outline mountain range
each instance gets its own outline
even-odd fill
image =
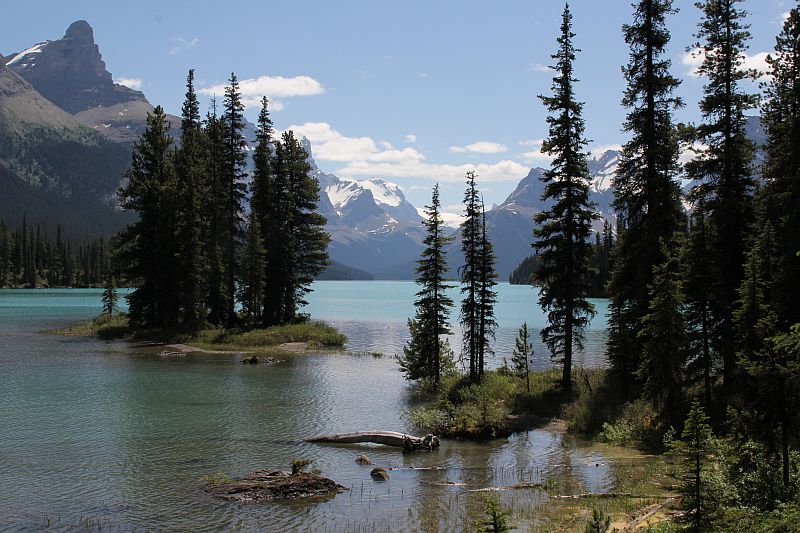
[[[69,233],[85,235],[111,234],[130,221],[132,216],[116,208],[115,192],[130,161],[131,145],[144,130],[147,113],[154,109],[143,93],[112,81],[87,21],[75,21],[61,38],[39,42],[24,50],[0,58],[0,184],[4,193],[0,198],[0,219],[19,221],[25,212],[30,220],[63,225]],[[331,235],[329,254],[334,263],[326,275],[362,279],[412,279],[424,236],[419,210],[406,199],[400,186],[384,179],[348,180],[323,172],[313,159],[313,146],[303,139],[313,173],[320,183],[319,211],[328,219],[326,229]],[[497,270],[503,280],[531,251],[534,214],[549,206],[541,201],[543,167],[532,168],[505,200],[487,212],[488,232],[498,258]],[[596,229],[600,229],[604,219],[614,224],[612,179],[619,160],[619,151],[609,150],[587,161],[592,179],[591,198],[601,216]],[[748,122],[748,135],[758,143],[763,142],[764,135],[757,117]],[[459,262],[459,241],[455,239],[449,250],[452,273]],[[178,117],[168,116],[175,129],[181,124]],[[248,124],[248,135],[252,137],[253,126]]]

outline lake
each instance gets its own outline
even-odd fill
[[[164,358],[152,347],[46,334],[42,331],[93,317],[100,311],[100,290],[0,290],[0,530],[76,529],[209,531],[223,529],[281,531],[459,530],[472,527],[472,512],[480,506],[481,496],[456,487],[436,486],[430,482],[455,481],[478,487],[558,477],[566,490],[612,491],[616,481],[614,461],[604,457],[597,448],[572,437],[536,430],[485,443],[444,442],[438,452],[405,456],[396,450],[377,447],[327,446],[304,443],[303,439],[321,433],[377,429],[409,431],[401,412],[414,403],[393,357],[321,353],[289,357],[275,366],[240,365],[236,356],[222,354]],[[414,284],[407,282],[317,282],[305,310],[345,332],[352,352],[398,353],[407,339],[406,319],[413,314]],[[201,490],[201,477],[221,471],[236,477],[258,468],[288,468],[294,458],[311,458],[325,475],[352,489],[327,502],[242,504],[214,501]],[[530,287],[500,284],[497,311],[498,327],[493,367],[509,354],[518,327],[525,320],[536,333],[545,321]],[[597,300],[598,314],[586,334],[586,352],[577,359],[587,366],[604,365],[605,301]],[[368,468],[353,461],[363,449],[380,467],[443,466],[445,470],[394,470],[388,483],[373,482]],[[528,508],[547,499],[542,491],[514,491],[501,497],[507,508]],[[550,365],[544,348],[536,339],[537,368]]]

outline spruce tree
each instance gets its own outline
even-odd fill
[[[449,311],[453,304],[452,300],[445,292],[453,286],[446,283],[445,276],[447,269],[445,249],[452,238],[446,236],[440,209],[439,188],[437,183],[433,189],[431,205],[426,206],[426,219],[422,222],[427,234],[423,242],[425,247],[418,262],[416,282],[420,288],[416,295],[415,305],[416,311],[414,319],[408,320],[411,338],[404,348],[404,354],[399,360],[401,369],[409,380],[429,380],[438,387],[443,368],[449,367],[447,345],[440,337],[450,334]]]
[[[102,295],[101,301],[103,309],[103,314],[112,315],[117,311],[117,307],[119,297],[117,290],[115,277],[111,274],[106,280],[104,291]]]
[[[181,324],[192,332],[198,330],[205,318],[205,305],[203,301],[203,292],[205,281],[205,257],[204,234],[205,220],[201,206],[202,197],[206,192],[203,187],[206,168],[204,164],[205,145],[197,96],[194,89],[194,69],[188,72],[186,95],[182,110],[181,135],[181,145],[176,154],[177,194],[178,207],[175,214],[177,221],[177,232],[176,236],[179,294],[179,306],[181,310]]]
[[[245,128],[244,107],[236,74],[232,73],[228,85],[225,89],[223,123],[223,149],[222,153],[224,189],[223,194],[224,217],[220,222],[222,229],[222,261],[225,269],[224,286],[225,321],[229,324],[235,321],[235,304],[237,265],[237,251],[242,231],[242,215],[245,192],[244,179],[246,175],[247,143],[244,133]]]
[[[677,426],[680,421],[674,418],[681,411],[680,398],[683,385],[682,372],[685,361],[687,344],[685,318],[683,313],[684,305],[681,293],[680,269],[676,252],[669,249],[662,240],[662,254],[666,259],[663,264],[653,266],[653,277],[649,287],[650,295],[649,312],[641,319],[641,329],[639,334],[643,343],[642,359],[638,371],[638,376],[643,385],[644,393],[652,402],[665,425]]]
[[[227,322],[228,305],[226,304],[225,289],[226,270],[223,251],[226,214],[226,190],[223,153],[224,153],[224,124],[222,119],[216,115],[216,100],[212,98],[211,109],[206,117],[205,134],[208,144],[206,158],[206,177],[204,187],[205,194],[202,203],[202,208],[208,220],[205,238],[205,247],[207,258],[206,300],[209,320],[212,324],[221,325]]]
[[[671,450],[679,458],[678,471],[679,490],[681,494],[681,504],[684,510],[688,511],[686,518],[690,523],[692,530],[697,532],[704,531],[709,519],[709,511],[713,508],[714,498],[707,484],[707,472],[711,461],[710,457],[714,447],[714,436],[709,425],[709,420],[699,401],[695,400],[692,405],[684,426],[681,440],[672,441]]]
[[[261,227],[252,212],[246,228],[246,240],[243,252],[241,269],[242,275],[239,286],[239,300],[242,304],[243,315],[250,324],[257,324],[262,322],[265,293],[264,289],[266,268],[265,269],[266,255],[261,235]]]
[[[670,36],[665,19],[675,12],[671,0],[638,0],[634,5],[633,21],[623,26],[624,39],[630,48],[629,63],[622,69],[627,83],[622,103],[629,111],[622,129],[632,137],[623,147],[616,175],[613,206],[617,214],[620,232],[618,237],[614,268],[610,286],[612,312],[608,349],[608,355],[613,371],[625,389],[630,390],[635,378],[646,337],[641,335],[642,319],[649,311],[648,288],[652,282],[654,267],[664,262],[660,242],[668,240],[682,225],[682,209],[678,185],[674,180],[678,170],[678,140],[672,120],[673,111],[683,104],[674,92],[681,82],[669,73],[671,62],[665,55]]]
[[[743,113],[756,105],[756,97],[742,90],[742,82],[755,76],[755,72],[744,67],[744,55],[750,35],[747,24],[743,22],[747,12],[736,7],[742,0],[706,0],[695,5],[704,12],[696,36],[698,41],[691,49],[701,51],[704,59],[697,72],[707,79],[700,107],[704,122],[696,127],[694,139],[705,147],[697,149],[697,156],[685,166],[688,176],[708,186],[701,185],[692,193],[696,196],[705,193],[705,204],[709,211],[709,222],[712,227],[711,255],[715,281],[713,288],[712,311],[715,325],[712,339],[723,364],[723,400],[727,401],[735,374],[736,360],[735,328],[732,313],[742,278],[748,232],[753,219],[753,180],[751,176],[754,147],[745,134],[746,118]]]
[[[497,293],[495,289],[497,274],[495,269],[496,257],[493,250],[493,246],[488,237],[485,207],[481,198],[480,208],[481,214],[480,235],[477,252],[477,274],[478,282],[477,305],[478,309],[477,350],[477,363],[478,379],[482,381],[485,369],[485,357],[487,353],[492,353],[490,344],[495,338],[497,323],[494,312],[494,307],[497,301]]]
[[[597,216],[589,199],[589,173],[585,154],[584,122],[581,116],[583,105],[575,100],[574,87],[575,82],[573,65],[577,51],[573,45],[572,16],[567,3],[564,9],[557,53],[552,56],[556,61],[552,96],[539,96],[548,110],[549,137],[542,144],[542,152],[553,156],[553,162],[542,178],[545,185],[542,200],[553,204],[550,208],[537,214],[534,247],[539,253],[542,263],[537,278],[541,283],[540,304],[548,315],[548,324],[541,332],[542,339],[551,351],[552,359],[563,366],[562,385],[565,391],[571,392],[571,371],[574,348],[582,349],[583,332],[594,312],[594,308],[587,298],[590,251],[589,239],[592,223]]]
[[[478,302],[479,296],[479,250],[481,235],[481,217],[478,191],[476,187],[474,171],[467,171],[466,176],[467,187],[464,196],[465,219],[461,225],[462,247],[464,263],[458,270],[460,276],[462,300],[460,314],[460,318],[462,333],[462,342],[461,359],[468,361],[469,375],[470,382],[478,382],[480,373],[478,362],[478,355],[480,311]]]
[[[162,108],[158,106],[147,118],[147,127],[138,142],[134,144],[131,167],[126,173],[127,183],[118,192],[121,206],[138,214],[138,220],[121,232],[119,257],[122,261],[126,279],[137,287],[127,296],[129,303],[129,316],[132,324],[143,326],[158,327],[172,324],[176,318],[174,271],[174,226],[172,218],[174,199],[174,167],[171,147],[173,140],[169,134],[169,124]]]
[[[519,330],[515,343],[515,347],[512,353],[512,364],[516,372],[525,376],[527,393],[530,394],[530,381],[529,377],[530,371],[530,365],[534,352],[532,343],[530,340],[527,323],[523,323]]]
[[[795,7],[790,12],[776,41],[775,52],[767,57],[770,77],[766,87],[765,101],[762,110],[762,120],[768,139],[765,148],[766,158],[763,170],[765,182],[760,199],[764,206],[764,215],[770,220],[779,249],[775,267],[776,312],[779,328],[784,331],[791,325],[800,321],[800,258],[795,254],[800,248],[800,155],[800,7]]]
[[[685,305],[685,314],[687,330],[687,376],[689,381],[702,381],[705,408],[710,412],[712,405],[712,382],[715,363],[715,355],[712,343],[712,337],[715,327],[712,309],[714,275],[711,256],[711,236],[705,206],[702,200],[695,205],[691,220],[689,235],[685,241],[682,261],[684,269],[683,297]]]

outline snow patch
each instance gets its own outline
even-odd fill
[[[51,41],[43,41],[15,55],[11,60],[7,62],[7,65],[11,65],[19,61],[29,54],[34,54],[41,53],[43,48]],[[27,67],[28,65],[27,63],[20,66],[22,67]],[[34,64],[29,65],[34,66]]]

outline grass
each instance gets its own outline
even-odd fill
[[[73,336],[94,336],[105,340],[118,339],[159,342],[167,344],[188,344],[203,350],[240,352],[244,351],[269,352],[279,351],[280,346],[291,343],[304,343],[303,348],[340,348],[346,343],[346,336],[327,324],[315,321],[297,324],[292,324],[256,329],[237,329],[211,328],[203,329],[196,333],[189,333],[166,328],[152,329],[136,329],[130,326],[126,315],[120,313],[112,315],[103,314],[90,321],[80,323],[52,331],[55,334]]]

